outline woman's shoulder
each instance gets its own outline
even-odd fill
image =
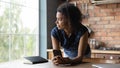
[[[87,27],[82,24],[81,23],[79,30],[83,32],[84,32],[88,31]]]
[[[51,34],[57,33],[58,34],[62,33],[63,30],[58,29],[56,26],[51,30]]]
[[[86,26],[82,25],[81,24],[77,30],[77,34],[81,36],[85,34],[87,31],[88,33],[88,30]]]
[[[51,32],[55,32],[59,31],[57,27],[56,26],[52,28]]]

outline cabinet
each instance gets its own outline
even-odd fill
[[[94,58],[98,58],[111,59],[120,59],[120,51],[109,51],[97,50],[92,50],[92,54],[91,57]]]
[[[47,59],[52,59],[53,58],[53,54],[52,49],[47,49]]]
[[[119,59],[120,61],[120,51],[110,51],[98,50],[92,49],[91,52],[92,52],[91,57],[94,58],[98,58],[111,59],[116,59],[114,60]],[[47,57],[48,59],[52,59],[53,58],[53,54],[52,49],[47,49]],[[63,56],[63,50],[61,48],[62,54]]]
[[[112,54],[95,54],[96,59],[97,58],[101,58],[110,59],[120,59],[120,55]]]

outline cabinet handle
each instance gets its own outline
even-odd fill
[[[110,59],[113,59],[113,56],[110,56]]]
[[[120,59],[120,57],[117,58]]]
[[[105,59],[105,56],[102,57]]]

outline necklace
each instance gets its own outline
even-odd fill
[[[68,36],[69,38],[71,35],[71,33],[69,33]]]

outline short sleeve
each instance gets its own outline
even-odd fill
[[[60,39],[59,32],[59,31],[57,27],[54,27],[51,31],[51,36],[52,36],[58,40]]]
[[[88,31],[87,26],[86,28],[83,24],[80,30],[81,34],[81,36],[84,35],[85,32]]]

